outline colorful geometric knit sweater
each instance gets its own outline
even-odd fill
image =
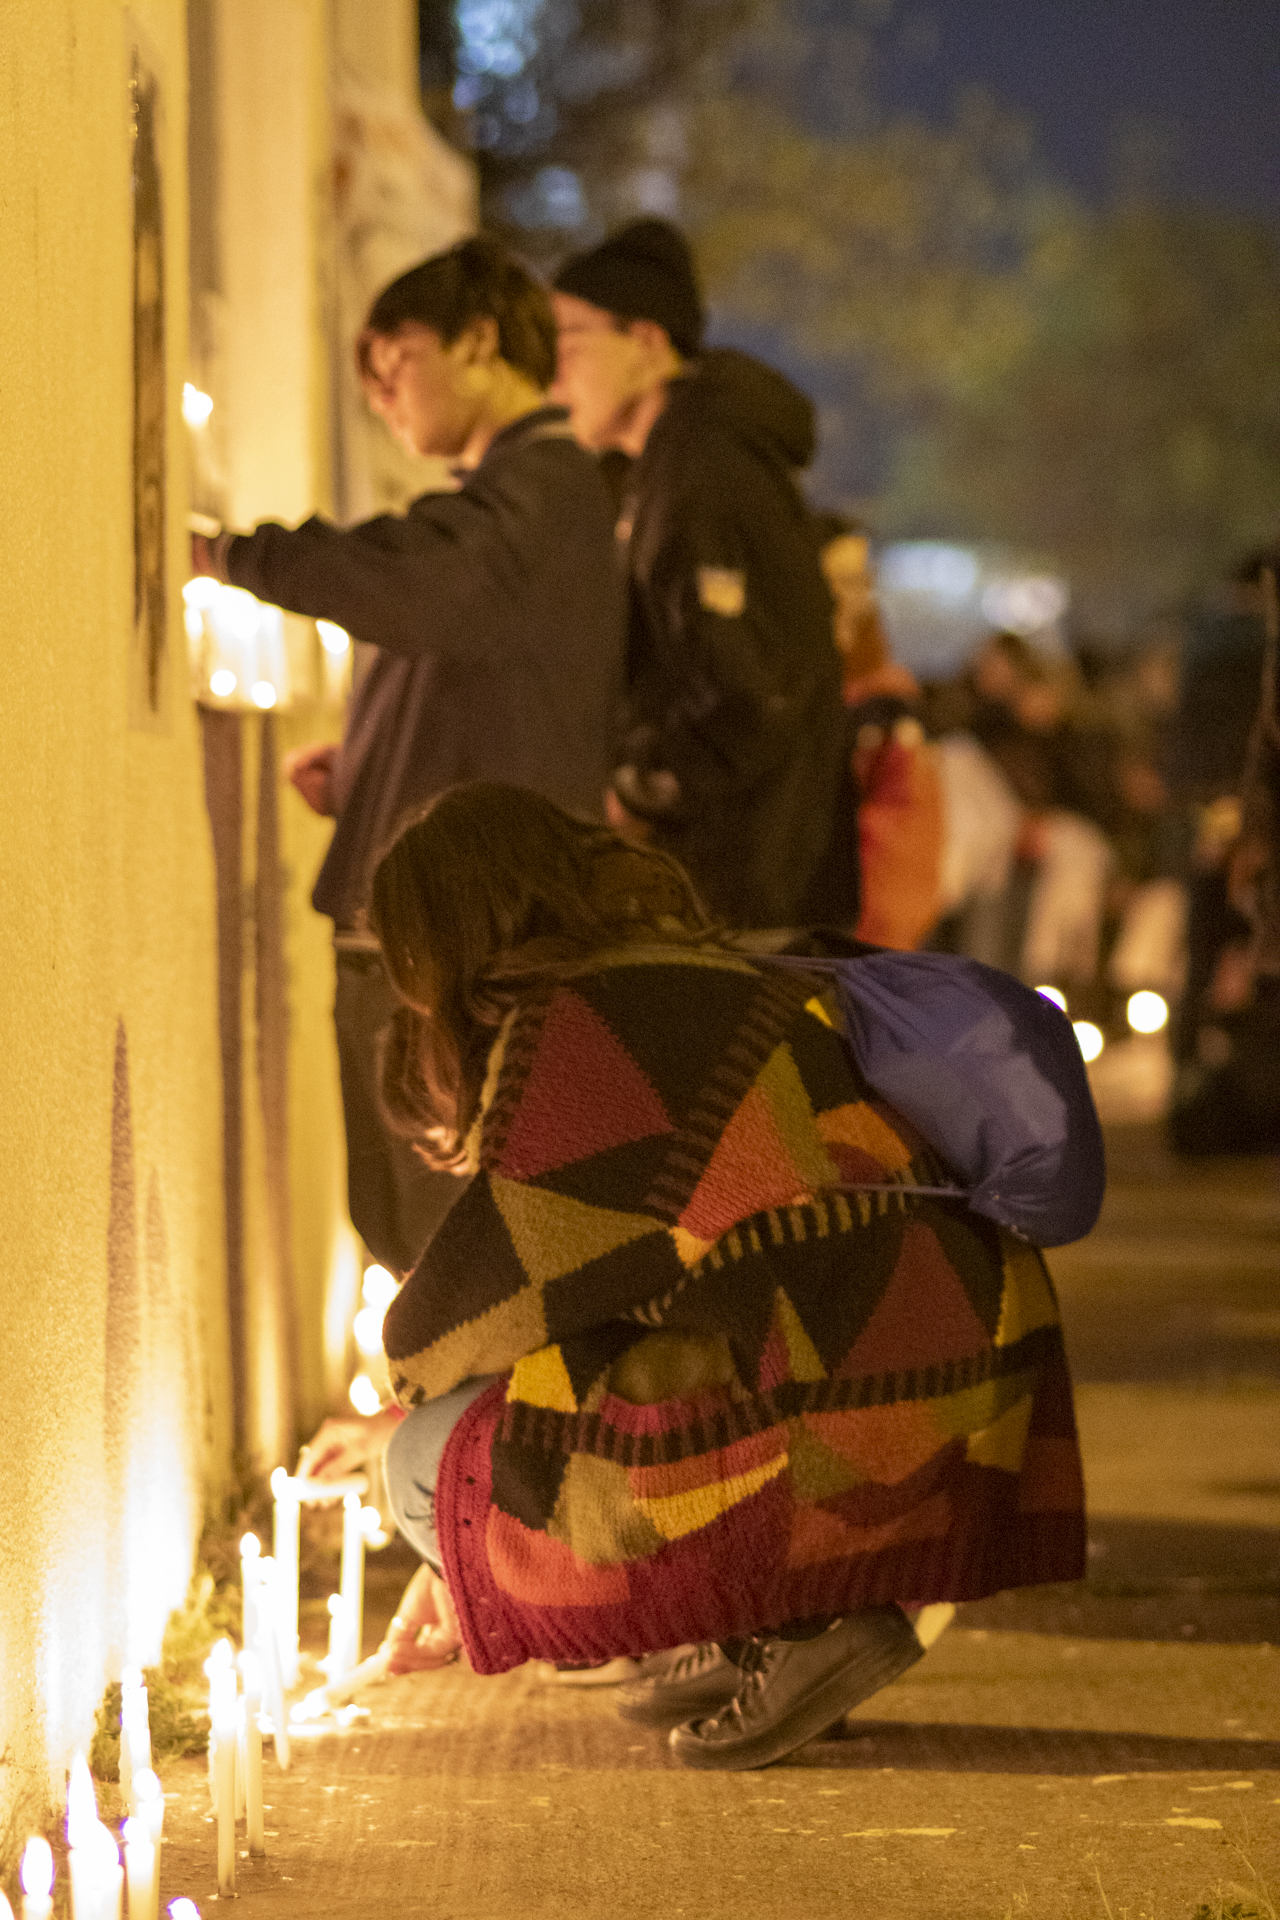
[[[640,946],[611,953],[514,1009],[497,1039],[469,1152],[476,1174],[387,1315],[383,1336],[398,1399],[409,1408],[483,1372],[508,1376],[475,1401],[451,1434],[436,1488],[436,1525],[469,1656],[478,1672],[500,1672],[530,1657],[583,1662],[755,1631],[864,1604],[976,1598],[1006,1587],[1080,1577],[1084,1546],[1081,1470],[1057,1310],[1041,1253],[956,1203],[913,1193],[948,1173],[862,1080],[839,1035],[820,981],[718,953]]]

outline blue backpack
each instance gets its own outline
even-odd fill
[[[1055,1247],[1080,1239],[1092,1229],[1101,1208],[1106,1178],[1102,1136],[1078,1043],[1066,1015],[1041,995],[1002,971],[956,955],[872,949],[853,959],[770,956],[767,964],[829,975],[836,985],[848,1043],[866,1080],[951,1167],[959,1179],[956,1187],[923,1190],[963,1198],[971,1208],[1040,1246]]]

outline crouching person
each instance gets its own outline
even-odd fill
[[[948,1173],[859,1076],[821,978],[751,960],[722,942],[677,865],[518,789],[480,784],[447,791],[401,837],[377,868],[371,915],[403,1006],[386,1069],[388,1102],[437,1162],[461,1154],[474,1176],[387,1314],[383,1338],[402,1418],[386,1466],[399,1524],[430,1565],[412,1584],[393,1632],[393,1665],[435,1665],[463,1646],[478,1674],[498,1673],[531,1658],[586,1664],[686,1644],[695,1648],[622,1689],[630,1717],[679,1721],[669,1737],[683,1764],[724,1769],[767,1765],[817,1735],[921,1656],[909,1609],[1081,1574],[1084,1544],[1079,1455],[1056,1307],[1040,1252],[936,1192]]]

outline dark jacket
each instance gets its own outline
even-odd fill
[[[734,350],[708,351],[678,380],[632,472],[619,530],[627,537],[630,592],[627,701],[616,792],[631,810],[654,821],[658,842],[685,862],[711,908],[736,925],[785,925],[806,917],[840,917],[838,902],[813,900],[812,890],[829,849],[844,756],[839,664],[832,637],[832,608],[810,515],[793,476],[811,460],[814,446],[813,406],[784,376]]]
[[[374,863],[406,818],[438,791],[461,780],[494,779],[528,786],[576,813],[599,818],[609,767],[609,733],[621,681],[624,610],[623,586],[612,534],[613,512],[594,461],[569,437],[562,409],[544,408],[502,431],[458,492],[422,496],[401,516],[382,516],[344,532],[315,517],[293,532],[269,523],[229,544],[226,565],[230,580],[274,604],[334,621],[377,648],[353,696],[336,779],[337,826],[313,894],[314,906],[341,925],[351,925],[366,902]]]

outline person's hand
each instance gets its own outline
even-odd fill
[[[633,845],[644,845],[652,836],[652,823],[629,812],[611,788],[606,788],[604,797],[606,822],[613,830]]]
[[[282,772],[313,811],[324,817],[333,817],[336,811],[333,792],[333,773],[339,749],[337,742],[322,742],[290,751],[283,757]]]
[[[390,1407],[370,1417],[356,1416],[332,1417],[326,1420],[310,1442],[300,1450],[297,1477],[324,1482],[341,1480],[361,1471],[372,1460],[380,1456],[399,1423],[398,1409]]]
[[[447,1583],[424,1561],[407,1586],[380,1650],[388,1655],[388,1672],[392,1675],[439,1669],[455,1660],[463,1642]]]

